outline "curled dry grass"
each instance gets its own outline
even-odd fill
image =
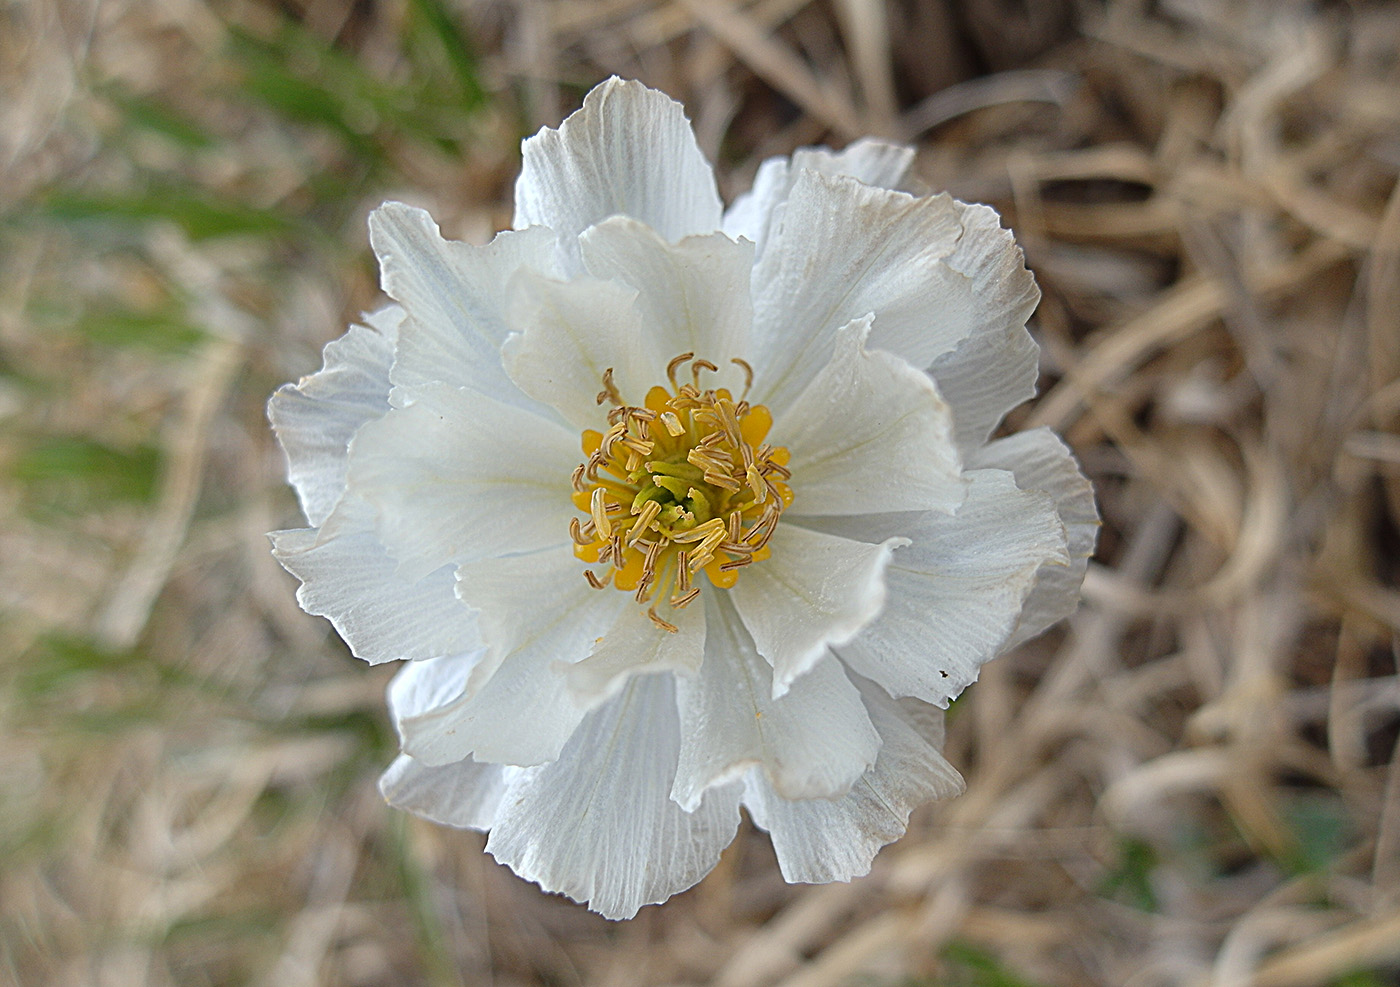
[[[0,412],[4,412],[0,715],[0,978],[26,984],[384,983],[830,985],[1383,985],[1400,969],[1400,684],[1396,664],[1400,472],[1400,10],[1393,4],[1149,3],[885,4],[852,0],[548,0],[468,4],[466,20],[436,3],[73,2],[0,5],[0,207]],[[274,384],[314,368],[316,348],[376,297],[361,220],[390,193],[428,203],[451,231],[476,240],[505,224],[518,135],[555,120],[607,72],[639,77],[684,99],[731,195],[766,155],[871,131],[919,142],[921,181],[1001,208],[1046,290],[1035,324],[1046,354],[1042,396],[1013,419],[1062,429],[1097,483],[1106,524],[1079,615],[989,668],[951,717],[949,755],[970,781],[965,797],[924,810],[863,881],[817,888],[783,886],[763,835],[746,830],[703,885],[626,925],[611,925],[517,880],[480,853],[481,839],[400,818],[378,803],[372,780],[392,749],[379,700],[387,672],[353,664],[321,623],[300,614],[261,537],[294,517],[260,408]]]

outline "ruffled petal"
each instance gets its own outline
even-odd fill
[[[721,593],[706,593],[707,629],[705,659],[697,676],[676,680],[682,732],[679,763],[671,796],[685,810],[695,807],[708,790],[738,778],[751,766],[759,766],[779,793],[791,798],[826,798],[843,794],[874,762],[880,740],[856,691],[833,656],[818,662],[780,698],[773,698],[772,669],[759,655],[744,624]]]
[[[692,813],[683,811],[668,796],[680,741],[671,676],[634,678],[619,695],[589,715],[556,762],[521,773],[511,784],[497,814],[486,849],[523,878],[538,883],[544,890],[562,893],[611,919],[631,918],[645,904],[660,902],[698,882],[718,861],[721,851],[732,841],[738,826],[738,785],[708,793]]]
[[[592,706],[614,694],[634,675],[670,672],[693,675],[703,661],[706,623],[703,607],[693,605],[679,610],[663,602],[656,606],[659,616],[674,627],[674,631],[665,629],[652,620],[647,609],[629,600],[613,624],[596,644],[587,658],[565,669],[570,687],[579,701],[586,706]]]
[[[871,186],[894,189],[902,182],[915,156],[914,148],[863,137],[837,153],[825,147],[799,148],[790,158],[783,156],[766,159],[758,170],[751,191],[739,195],[724,216],[722,230],[731,237],[743,237],[757,244],[761,252],[769,237],[770,226],[791,193],[794,184],[803,170],[808,169],[830,176],[845,175]]]
[[[577,265],[576,237],[589,227],[618,214],[644,222],[670,241],[719,230],[722,208],[711,167],[700,150],[682,106],[664,94],[614,77],[591,90],[581,107],[556,130],[545,128],[522,143],[522,169],[515,188],[515,228],[542,224],[560,233],[560,249],[569,265]]]
[[[896,696],[912,696],[943,707],[977,677],[980,666],[1003,651],[1040,571],[1069,565],[1064,529],[1052,498],[1043,492],[1019,490],[1011,472],[987,469],[968,472],[968,495],[954,517],[930,512],[911,519],[904,530],[912,544],[896,553],[885,573],[888,600],[880,615],[851,641],[837,649],[843,661]]]
[[[769,831],[784,880],[793,883],[823,883],[849,880],[868,873],[878,849],[904,835],[912,809],[928,801],[960,795],[965,786],[959,774],[941,755],[938,744],[919,729],[922,716],[897,703],[870,682],[859,682],[861,694],[882,743],[874,766],[855,782],[849,793],[834,799],[788,800],[777,793],[762,773],[752,770],[745,778],[744,802],[757,826]]]
[[[906,538],[893,537],[876,546],[779,522],[771,541],[772,557],[747,569],[731,597],[758,651],[773,668],[772,693],[775,700],[827,655],[828,648],[848,642],[879,614],[886,598],[885,573],[894,549],[910,544]]]
[[[380,263],[382,289],[404,307],[408,317],[401,330],[391,378],[394,385],[409,392],[439,383],[474,389],[500,402],[541,410],[519,393],[507,377],[501,364],[500,348],[508,332],[505,322],[506,289],[512,275],[522,268],[546,274],[556,273],[554,233],[542,228],[499,233],[486,247],[445,240],[428,212],[401,203],[387,202],[370,215],[370,239]]]
[[[1100,522],[1092,488],[1068,448],[1049,428],[1037,428],[994,441],[973,454],[974,465],[1010,470],[1023,490],[1043,491],[1053,499],[1066,533],[1069,565],[1046,564],[1037,571],[1035,585],[1024,605],[1019,622],[1003,651],[1036,636],[1077,609],[1088,560],[1094,551]]]
[[[718,375],[706,374],[706,387],[729,386],[737,393],[744,377],[728,360],[747,355],[752,313],[749,285],[753,264],[753,244],[734,240],[720,233],[692,236],[671,244],[651,228],[628,218],[613,218],[587,230],[579,240],[584,265],[595,277],[619,280],[639,291],[638,304],[647,338],[664,362],[686,351],[721,365]]]
[[[1010,232],[1001,228],[999,216],[990,207],[957,203],[965,231],[952,254],[943,261],[944,268],[954,276],[947,278],[938,316],[946,331],[962,339],[955,349],[937,355],[930,366],[922,351],[910,342],[883,337],[876,344],[903,353],[914,353],[917,366],[927,366],[953,411],[958,444],[965,450],[985,441],[1008,411],[1034,395],[1039,365],[1039,349],[1024,327],[1039,302],[1040,293]]]
[[[791,454],[792,485],[798,496],[791,509],[803,515],[857,514],[917,510],[953,511],[963,499],[965,489],[958,453],[952,439],[953,415],[928,376],[891,353],[864,348],[872,325],[870,315],[847,324],[837,333],[833,356],[805,390],[774,423],[774,433]]]
[[[579,573],[579,563],[564,549],[461,566],[458,572],[458,593],[478,614],[485,653],[417,663],[403,668],[390,686],[390,707],[405,752],[426,765],[441,765],[471,756],[477,760],[520,765],[538,764],[555,759],[588,709],[573,697],[560,665],[581,660],[628,600],[619,593],[613,599],[590,588]]]
[[[780,414],[822,369],[840,327],[871,312],[875,315],[870,347],[890,350],[920,368],[959,343],[968,326],[943,318],[951,275],[942,261],[954,251],[963,232],[958,204],[947,195],[921,198],[871,187],[845,176],[828,177],[807,169],[801,172],[754,270],[753,363],[758,373],[751,399]]]
[[[268,415],[287,459],[289,477],[308,522],[315,528],[322,524],[344,492],[348,443],[359,426],[388,412],[389,372],[403,311],[397,306],[390,306],[366,317],[369,328],[352,325],[347,333],[324,347],[322,369],[294,384],[283,385],[268,402]]]
[[[452,570],[445,567],[414,580],[401,575],[374,533],[374,511],[364,502],[344,497],[323,528],[272,532],[273,554],[286,570],[303,582],[296,595],[300,606],[308,613],[328,618],[355,656],[373,664],[402,659],[425,659],[472,650],[479,645],[476,616],[456,596]]]
[[[438,385],[420,390],[417,402],[361,427],[351,445],[348,487],[376,508],[378,535],[406,578],[417,578],[449,563],[459,563],[554,546],[568,539],[568,520],[573,514],[568,477],[579,459],[576,437],[560,426],[518,408],[502,404],[474,391]]]
[[[575,428],[596,428],[605,419],[597,401],[606,371],[612,370],[612,380],[626,402],[641,405],[649,388],[664,379],[664,368],[636,303],[637,291],[621,283],[582,277],[566,283],[525,273],[513,283],[509,320],[515,330],[504,345],[501,355],[507,372],[518,389],[553,408]]]
[[[523,769],[466,760],[442,766],[427,766],[406,755],[399,755],[379,779],[379,790],[389,804],[439,824],[485,832],[490,829],[504,793],[511,779]]]

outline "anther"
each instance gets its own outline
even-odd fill
[[[616,405],[623,405],[621,396],[614,383],[613,378],[614,368],[609,367],[604,372],[602,376],[603,389],[597,396],[596,403],[600,405],[610,400]]]
[[[676,373],[680,366],[686,362],[694,358],[694,352],[687,352],[679,355],[671,360],[668,364],[666,370],[667,376],[673,390],[677,390],[678,388],[676,377]]]
[[[654,500],[649,500],[643,506],[637,516],[630,533],[630,543],[635,546],[637,540],[643,537],[661,511],[661,504]]]
[[[612,534],[612,525],[610,520],[607,516],[606,490],[602,486],[595,488],[591,497],[590,506],[592,518],[594,524],[601,537],[606,538]]]
[[[713,518],[700,525],[687,531],[678,533],[673,536],[673,540],[677,542],[698,542],[703,540],[716,530],[723,529],[723,522],[717,518]]]
[[[757,503],[763,503],[767,500],[769,492],[762,476],[754,466],[750,465],[746,471],[746,480],[749,487],[753,492]]]
[[[591,569],[584,569],[585,578],[592,588],[600,590],[604,589],[611,577],[611,569],[606,573],[604,579],[600,580]]]
[[[670,633],[677,633],[679,629],[677,626],[666,621],[657,614],[654,606],[648,609],[648,616],[654,624]]]
[[[660,414],[660,420],[667,431],[671,436],[677,437],[685,433],[685,429],[679,418],[674,412],[667,411]]]
[[[692,378],[695,388],[699,391],[699,374],[702,369],[707,369],[713,372],[718,371],[718,367],[709,361],[704,359],[696,359],[692,364],[691,370],[692,374]]]
[[[685,607],[700,595],[700,587],[694,587],[689,591],[677,596],[673,596],[670,601],[671,605],[678,609]]]
[[[745,360],[738,358],[732,358],[730,362],[740,367],[745,376],[745,383],[743,391],[741,395],[741,401],[746,397],[752,386],[754,375],[752,366]]]

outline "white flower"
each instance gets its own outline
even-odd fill
[[[962,779],[941,755],[942,711],[988,660],[1073,610],[1097,525],[1090,489],[1064,446],[1045,429],[987,442],[1005,412],[1034,393],[1038,351],[1024,327],[1039,294],[1011,238],[990,208],[895,192],[913,151],[873,141],[766,161],[751,191],[725,211],[680,105],[638,84],[613,79],[594,89],[574,116],[524,142],[514,229],[481,248],[444,240],[426,212],[389,202],[369,222],[384,289],[395,302],[326,347],[323,370],[275,394],[269,409],[311,528],[274,533],[275,556],[303,583],[297,598],[308,612],[328,617],[356,655],[372,663],[406,659],[388,694],[404,751],[380,782],[389,802],[436,821],[490,832],[487,849],[522,876],[618,919],[691,886],[709,871],[736,832],[741,804],[772,837],[784,878],[796,882],[842,881],[867,872],[878,848],[902,835],[914,806],[961,791]]]

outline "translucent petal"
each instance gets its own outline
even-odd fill
[[[838,330],[853,320],[875,313],[870,347],[893,351],[918,367],[927,366],[935,356],[956,346],[968,328],[962,321],[944,319],[950,273],[942,261],[954,251],[963,232],[958,206],[948,195],[922,198],[874,188],[844,176],[829,177],[808,170],[801,172],[754,270],[753,364],[760,372],[750,399],[767,404],[777,416],[799,395],[825,364]]]
[[[302,581],[296,598],[306,612],[328,618],[355,656],[374,664],[400,659],[423,659],[472,650],[479,645],[476,616],[456,596],[452,570],[445,567],[414,580],[401,575],[374,533],[374,513],[368,505],[350,496],[342,500],[323,528],[272,532],[273,554],[285,569]]]
[[[779,216],[797,178],[805,168],[830,176],[845,175],[871,186],[894,189],[902,182],[914,158],[914,148],[863,137],[837,153],[825,147],[800,148],[790,157],[781,156],[766,159],[758,170],[751,191],[739,195],[723,217],[723,231],[731,237],[743,237],[757,244],[761,252],[768,239],[771,223]]]
[[[780,793],[792,798],[822,798],[841,794],[874,763],[879,740],[857,693],[833,656],[818,662],[779,699],[773,698],[772,669],[758,654],[744,625],[721,593],[706,593],[707,631],[705,659],[697,676],[676,680],[683,738],[672,796],[682,808],[693,808],[708,790],[738,778],[751,766],[758,765]]]
[[[958,453],[953,441],[953,415],[928,376],[891,353],[864,348],[872,322],[869,315],[845,325],[837,334],[832,358],[805,390],[776,420],[773,433],[791,453],[792,486],[797,496],[791,508],[795,514],[819,515],[918,510],[953,511],[965,495]]]
[[[1020,617],[1024,603],[1041,569],[1067,566],[1065,531],[1049,494],[1019,490],[1011,473],[1000,470],[977,470],[966,473],[970,482],[967,498],[954,516],[929,512],[911,520],[904,530],[912,544],[896,553],[885,573],[887,603],[877,618],[850,642],[836,649],[844,662],[862,675],[872,679],[896,696],[912,696],[943,707],[977,677],[980,666],[1000,653]]]
[[[1010,232],[1001,228],[998,214],[987,206],[958,204],[964,235],[942,265],[956,276],[948,279],[938,314],[944,329],[962,340],[955,348],[939,355],[931,362],[904,341],[883,337],[871,344],[914,354],[917,366],[927,366],[953,410],[958,443],[964,450],[985,441],[1007,412],[1034,395],[1039,365],[1039,349],[1024,327],[1041,298],[1039,291]]]
[[[780,521],[771,542],[772,557],[748,568],[730,596],[758,650],[773,668],[772,697],[781,697],[790,686],[827,655],[829,647],[847,643],[879,614],[887,596],[884,575],[894,549],[909,543],[905,538],[892,538],[877,546],[810,530]]]
[[[577,437],[563,427],[470,390],[437,385],[420,391],[417,402],[362,427],[351,444],[348,487],[376,507],[378,535],[406,578],[416,578],[447,564],[537,550],[568,540],[568,519],[575,513],[570,502],[568,477],[579,460]]]
[[[861,694],[881,741],[876,764],[856,781],[849,792],[835,799],[787,800],[777,793],[762,772],[750,771],[745,778],[744,802],[757,826],[769,831],[784,880],[794,883],[823,883],[848,880],[868,873],[877,850],[905,834],[911,810],[928,801],[956,796],[964,790],[963,780],[919,728],[918,720],[871,682],[858,682]]]
[[[1040,428],[1018,433],[991,443],[974,454],[975,465],[1011,470],[1022,490],[1042,491],[1052,497],[1066,533],[1069,565],[1046,564],[1037,571],[1034,588],[1026,601],[1019,622],[1006,646],[1007,650],[1035,636],[1077,609],[1088,559],[1094,552],[1100,521],[1091,486],[1066,446],[1050,429]]]
[[[637,304],[649,343],[664,362],[687,351],[721,365],[719,374],[705,373],[704,387],[728,386],[738,393],[745,378],[729,360],[747,355],[752,312],[749,288],[753,262],[753,244],[736,241],[720,233],[691,236],[672,244],[644,224],[625,218],[613,218],[585,232],[579,242],[585,267],[596,277],[618,280],[638,290]]]
[[[597,403],[605,372],[612,369],[612,380],[626,402],[641,406],[648,389],[664,379],[664,364],[636,303],[637,291],[621,283],[581,277],[566,283],[524,273],[513,283],[510,322],[515,331],[507,340],[501,353],[507,373],[521,391],[553,408],[576,429],[605,427],[605,413]]]
[[[565,120],[558,130],[543,129],[522,144],[522,170],[515,187],[515,228],[541,224],[558,232],[565,263],[577,269],[576,236],[610,216],[625,215],[647,224],[670,241],[719,230],[722,209],[711,167],[698,147],[682,106],[663,94],[636,83],[613,78],[592,89],[580,109]]]
[[[673,632],[659,626],[648,616],[648,609],[628,598],[613,624],[595,645],[587,658],[564,669],[570,687],[583,705],[591,706],[613,695],[634,675],[673,671],[684,674],[695,674],[703,660],[705,636],[705,617],[703,605],[694,604],[682,609],[671,607],[664,601],[657,606],[659,616],[677,629]]]
[[[347,333],[324,347],[322,369],[294,384],[283,385],[270,399],[267,413],[288,461],[288,475],[310,525],[320,527],[344,492],[348,443],[358,427],[388,412],[389,370],[394,357],[394,346],[403,313],[399,306],[391,306],[367,317],[370,328],[352,325]]]
[[[502,797],[509,782],[521,769],[467,760],[439,766],[424,765],[405,755],[399,755],[379,779],[379,789],[388,804],[440,824],[484,832],[490,829]]]
[[[478,760],[524,765],[554,760],[588,709],[570,691],[563,666],[582,660],[631,599],[620,593],[601,593],[589,587],[581,575],[581,565],[567,547],[530,555],[487,560],[458,568],[458,596],[477,612],[485,655],[474,664],[442,662],[438,668],[401,672],[390,695],[404,750],[426,764],[448,763],[471,755]],[[434,674],[454,684],[433,681]]]
[[[555,762],[523,772],[510,785],[497,816],[486,849],[522,877],[581,902],[610,919],[630,918],[645,904],[660,902],[696,883],[715,866],[724,847],[732,841],[738,825],[738,785],[709,792],[693,812],[685,812],[668,797],[680,742],[671,675],[634,677],[619,695],[589,715]]]
[[[510,383],[501,364],[500,348],[508,332],[505,323],[506,290],[512,274],[524,268],[547,274],[555,273],[555,236],[551,230],[537,228],[499,233],[490,244],[481,247],[444,239],[432,217],[425,211],[398,202],[387,202],[370,215],[370,238],[380,263],[382,289],[401,304],[409,315],[401,330],[391,379],[395,386],[410,392],[439,383],[470,388],[501,402],[539,410]]]

